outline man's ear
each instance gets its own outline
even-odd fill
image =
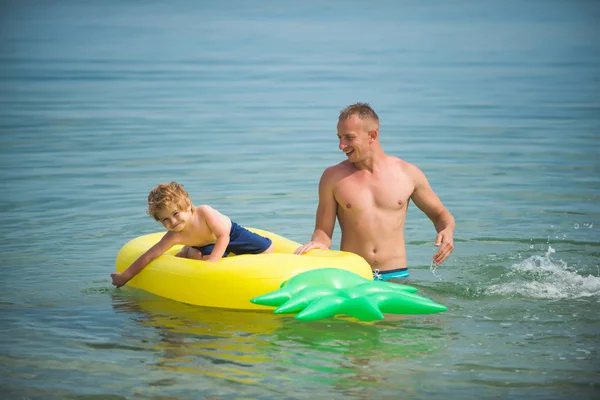
[[[377,140],[378,136],[378,129],[373,129],[368,132],[369,137],[370,141],[371,142]]]

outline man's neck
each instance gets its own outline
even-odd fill
[[[371,156],[362,161],[354,163],[355,169],[368,171],[372,173],[384,160],[386,156],[384,152],[380,148],[378,151],[374,151]]]

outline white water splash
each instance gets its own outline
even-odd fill
[[[435,277],[439,280],[441,281],[442,279],[438,274],[437,276],[436,270],[438,266],[439,265],[434,264],[432,260],[430,267],[430,271],[433,275]]]
[[[510,271],[503,276],[504,280],[511,280],[511,282],[492,285],[486,289],[487,294],[504,295],[520,295],[526,297],[544,299],[573,299],[596,296],[600,296],[600,277],[589,275],[585,276],[581,275],[575,270],[569,269],[567,263],[562,260],[554,260],[551,255],[556,252],[550,245],[545,255],[541,256],[532,256],[510,267]]]

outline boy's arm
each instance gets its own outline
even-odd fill
[[[211,207],[209,206],[200,206],[198,209],[202,216],[205,220],[208,227],[216,237],[216,241],[213,250],[206,260],[206,261],[215,262],[220,260],[223,256],[230,241],[230,228],[223,220],[220,213]]]
[[[170,249],[176,242],[174,235],[170,232],[168,232],[161,238],[162,239],[143,254],[126,269],[126,270],[119,274],[115,273],[111,275],[113,281],[112,284],[118,287],[122,286],[125,284],[141,271],[152,261]]]

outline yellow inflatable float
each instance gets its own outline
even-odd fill
[[[201,306],[252,310],[272,308],[251,303],[250,299],[278,289],[283,282],[302,272],[322,268],[336,268],[346,270],[372,280],[372,271],[366,260],[355,254],[341,251],[316,249],[299,256],[292,253],[300,244],[276,234],[261,229],[247,228],[251,231],[270,238],[275,246],[275,252],[271,254],[247,255],[236,255],[225,257],[216,263],[175,257],[182,246],[175,246],[146,266],[143,270],[126,284],[166,298],[181,302]],[[141,255],[161,239],[165,232],[159,232],[138,237],[125,244],[119,252],[116,259],[116,272],[123,272]]]

